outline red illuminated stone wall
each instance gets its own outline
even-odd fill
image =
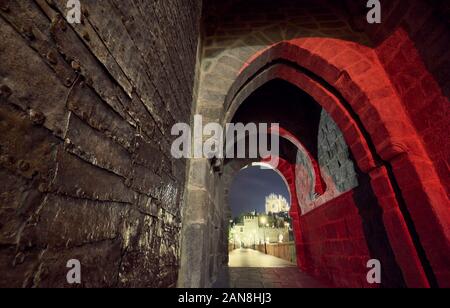
[[[358,213],[357,207],[353,198],[353,193],[349,192],[328,203],[314,211],[300,218],[300,226],[303,237],[302,244],[304,250],[302,264],[302,269],[317,276],[325,279],[331,281],[334,285],[344,287],[363,287],[368,286],[368,282],[364,281],[367,271],[366,266],[367,260],[371,259],[366,240],[364,236],[363,223]]]
[[[310,94],[318,103],[324,107],[342,131],[354,159],[361,171],[370,178],[370,186],[353,190],[350,194],[373,191],[375,204],[379,206],[381,223],[389,238],[389,245],[393,249],[396,261],[402,269],[402,275],[408,286],[445,286],[448,282],[449,269],[448,258],[449,238],[448,166],[449,156],[447,132],[449,126],[448,81],[448,50],[443,46],[448,46],[448,34],[444,29],[445,22],[436,7],[432,8],[422,1],[414,1],[404,10],[404,3],[399,1],[385,7],[383,24],[376,28],[362,29],[373,42],[367,45],[340,39],[315,37],[285,40],[256,52],[248,58],[239,72],[238,81],[232,85],[226,100],[231,100],[238,90],[240,98],[264,83],[276,78],[284,79]],[[342,197],[331,201],[309,215],[300,218],[299,234],[304,240],[313,238],[313,242],[297,244],[305,248],[298,250],[300,265],[343,286],[350,284],[338,277],[346,277],[351,280],[347,274],[333,273],[331,263],[324,261],[330,247],[316,239],[321,237],[326,238],[326,229],[317,226],[323,224],[332,224],[327,218],[326,210],[341,204]],[[314,232],[302,224],[302,219],[313,219]],[[364,206],[362,200],[352,199],[355,206]],[[241,90],[242,80],[247,80],[246,87]],[[374,256],[373,249],[369,247],[370,257]],[[336,99],[330,99],[330,94],[337,94]],[[369,246],[373,239],[365,238]],[[257,71],[265,66],[265,72]],[[323,83],[329,84],[321,89]]]
[[[374,34],[380,43],[376,48],[377,53],[400,97],[417,131],[423,140],[431,160],[439,174],[440,179],[445,185],[448,195],[450,191],[450,174],[449,169],[450,147],[450,139],[448,135],[450,128],[450,106],[448,98],[450,93],[449,78],[449,57],[450,35],[448,29],[448,23],[444,15],[445,11],[440,15],[429,6],[421,1],[412,1],[408,10],[387,11],[386,24],[379,34]],[[401,26],[395,30],[389,29],[389,21],[395,20]]]
[[[442,210],[440,223],[444,229],[448,228],[450,208],[449,196],[450,192],[450,139],[448,135],[450,128],[450,104],[449,99],[450,89],[449,80],[450,54],[448,46],[450,46],[450,34],[448,26],[449,6],[448,1],[437,1],[432,5],[429,1],[409,1],[408,6],[401,6],[399,2],[385,7],[385,20],[377,32],[370,34],[377,45],[375,49],[379,59],[385,69],[401,100],[410,120],[422,141],[428,155],[427,160],[417,156],[414,163],[422,169],[424,174],[420,183],[412,183],[403,190],[406,200],[414,203],[418,210],[422,212],[421,218],[415,220],[414,224],[418,226],[431,224],[430,216],[423,208],[432,195]],[[448,254],[446,258],[432,259],[434,275],[441,286],[449,286],[450,276],[450,265]],[[425,249],[434,250],[449,249],[448,231],[444,234],[435,233],[429,236],[435,239],[426,245]],[[399,181],[408,183],[411,178],[411,173],[408,169],[398,173]],[[434,168],[439,178],[427,177],[427,171]],[[414,153],[417,149],[411,148],[409,152]]]

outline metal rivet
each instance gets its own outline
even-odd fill
[[[77,61],[73,61],[71,62],[71,66],[75,71],[79,72],[81,70],[81,66],[79,62]]]
[[[65,83],[64,81],[65,86],[70,87],[72,86],[73,82],[72,78],[68,77],[67,79],[66,77]]]
[[[7,99],[12,95],[12,91],[8,86],[4,85],[0,86],[0,97],[2,97],[6,99]]]
[[[32,110],[31,109],[29,113],[30,119],[34,125],[43,125],[45,122],[45,118],[44,114],[38,111]]]
[[[22,31],[26,37],[30,40],[34,40],[35,39],[35,35],[34,35],[32,26],[25,26],[22,30]]]
[[[40,183],[38,187],[38,191],[42,193],[44,193],[48,191],[49,189],[48,185],[45,183]]]
[[[28,162],[21,160],[18,162],[18,166],[21,171],[25,172],[29,170],[30,168],[30,164]]]
[[[84,32],[82,36],[85,40],[89,42],[90,41],[90,37],[89,33],[85,32]]]
[[[53,51],[49,51],[47,54],[47,59],[52,65],[56,65],[58,62],[57,56],[56,55]]]
[[[66,32],[67,30],[67,25],[64,19],[60,16],[59,17],[57,21],[57,25],[61,30],[62,32]]]

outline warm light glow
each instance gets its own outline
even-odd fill
[[[267,217],[261,217],[261,221],[260,221],[262,225],[266,225],[267,223]]]

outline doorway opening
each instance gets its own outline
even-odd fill
[[[254,163],[241,169],[235,177],[230,189],[229,202],[231,218],[228,230],[229,248],[229,266],[233,268],[245,267],[249,268],[260,267],[291,267],[296,266],[296,256],[294,236],[291,218],[289,214],[291,197],[287,183],[282,174],[270,166],[263,163]]]
[[[324,287],[320,282],[300,271],[297,264],[297,257],[292,218],[290,213],[292,196],[287,179],[281,171],[265,163],[252,163],[237,171],[231,184],[228,199],[229,210],[231,214],[228,231],[228,249],[229,253],[228,272],[228,286],[232,288],[277,288]],[[281,167],[287,162],[281,161]]]
[[[390,275],[384,275],[384,286],[403,286],[403,281],[391,249],[382,220],[380,207],[370,185],[370,179],[358,167],[343,134],[331,115],[312,97],[294,85],[284,80],[274,79],[259,87],[241,102],[230,106],[232,123],[280,123],[280,148],[279,157],[282,162],[277,168],[284,177],[291,193],[291,208],[289,212],[291,218],[298,268],[304,273],[321,273],[318,278],[338,284],[347,284],[343,279],[350,273],[362,281],[366,276],[365,262],[371,259],[381,260]],[[248,244],[241,238],[235,239],[232,248],[251,245],[251,236],[248,236]],[[239,160],[225,161],[225,173],[234,165],[239,166]],[[256,224],[262,225],[259,219],[249,215],[246,222],[257,221]],[[234,255],[230,253],[230,265],[234,265]],[[241,254],[238,261],[251,259]],[[241,225],[234,229],[234,234],[239,234]],[[264,253],[268,250],[264,244]]]

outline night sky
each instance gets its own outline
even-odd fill
[[[233,216],[234,217],[238,216],[243,213],[248,213],[254,210],[256,210],[261,213],[265,212],[265,198],[272,193],[284,196],[289,203],[290,198],[288,190],[285,183],[278,173],[270,169],[264,169],[260,167],[250,167],[239,172],[235,178],[230,191],[230,204]]]

